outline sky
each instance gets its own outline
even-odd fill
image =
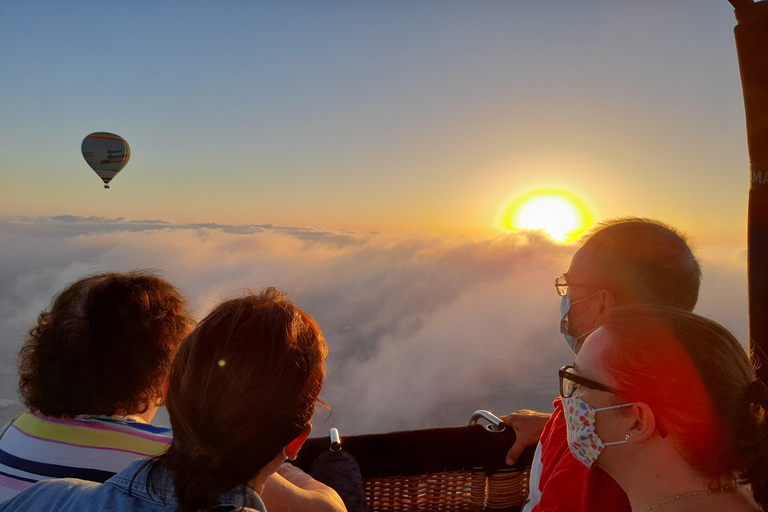
[[[733,36],[734,16],[729,2],[692,0],[628,2],[602,1],[419,1],[149,2],[30,2],[3,0],[0,4],[0,138],[0,215],[50,216],[65,215],[233,224],[268,224],[329,229],[382,230],[492,236],[499,233],[499,212],[518,195],[544,187],[560,187],[582,198],[598,219],[631,214],[662,219],[711,244],[744,244],[748,167],[742,98]],[[132,145],[132,159],[107,192],[79,154],[82,138],[96,130],[118,133]]]
[[[580,199],[596,221],[628,215],[662,219],[689,234],[703,263],[704,278],[697,312],[716,319],[745,341],[747,333],[745,238],[749,165],[731,5],[725,1],[476,1],[87,2],[0,2],[0,420],[18,409],[14,363],[23,335],[54,294],[83,274],[154,267],[185,292],[198,319],[218,302],[250,288],[278,285],[319,321],[330,347],[328,380],[322,396],[334,412],[315,421],[351,433],[462,424],[476,408],[504,414],[519,408],[548,409],[557,391],[556,369],[574,359],[558,331],[560,304],[551,284],[566,269],[576,246],[556,243],[538,231],[507,232],[498,228],[504,207],[530,191],[560,189]],[[79,153],[82,138],[97,130],[118,133],[131,144],[131,160],[107,190]]]

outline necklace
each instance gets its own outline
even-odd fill
[[[644,512],[647,512],[651,510],[661,506],[672,501],[686,497],[694,496],[724,491],[726,489],[721,487],[717,489],[712,489],[705,491],[696,491],[684,494],[678,495],[660,502],[647,508]]]

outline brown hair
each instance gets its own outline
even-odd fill
[[[288,444],[299,436],[311,417],[325,376],[324,363],[328,349],[314,320],[273,287],[258,293],[226,301],[215,308],[185,340],[172,367],[167,398],[167,406],[173,428],[173,442],[168,452],[151,461],[151,473],[161,465],[172,472],[180,511],[195,511],[213,506],[221,494],[240,487],[245,492],[245,485]]]
[[[594,281],[603,285],[615,293],[620,303],[638,302],[668,304],[690,311],[694,309],[697,302],[701,278],[701,269],[684,235],[672,227],[656,220],[632,217],[627,217],[605,221],[596,225],[579,242],[589,252],[591,267],[595,269]]]
[[[603,326],[613,342],[603,351],[602,370],[614,379],[623,399],[648,403],[662,426],[691,465],[702,474],[715,479],[723,477],[752,484],[756,500],[764,507],[768,504],[768,429],[768,393],[762,383],[757,380],[746,353],[732,334],[715,322],[681,309],[656,305],[631,305],[618,307],[610,313]]]
[[[188,333],[192,323],[182,296],[171,284],[149,271],[136,271],[123,273],[111,272],[85,277],[68,286],[53,299],[48,309],[40,313],[36,324],[29,331],[18,357],[20,379],[19,388],[25,405],[46,415],[58,417],[73,417],[79,415],[125,415],[145,412],[153,400],[161,400],[160,388],[183,337]]]

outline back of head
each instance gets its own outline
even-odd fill
[[[327,350],[322,334],[313,319],[273,287],[260,293],[226,301],[215,308],[185,340],[172,368],[167,396],[167,405],[174,433],[173,444],[168,453],[156,460],[155,467],[159,464],[172,471],[181,512],[212,506],[220,495],[245,484],[281,452],[282,448],[298,437],[311,418],[324,377],[324,362]]]
[[[583,250],[588,252],[591,267],[594,273],[593,280],[606,286],[615,294],[619,303],[641,302],[666,304],[692,311],[697,301],[701,277],[700,267],[684,236],[671,227],[654,220],[630,217],[607,221],[596,225],[581,241]]]
[[[768,406],[768,394],[756,378],[746,353],[731,333],[715,322],[678,308],[655,305],[629,305],[615,308],[609,315],[603,326],[612,343],[603,351],[602,370],[613,378],[622,394],[621,400],[648,403],[660,429],[672,438],[678,450],[698,472],[713,479],[743,479],[753,484],[758,501],[764,504],[767,497],[765,486],[768,475],[768,434],[766,430],[765,411]]]
[[[121,273],[112,272],[88,276],[70,285],[55,297],[50,306],[39,315],[37,322],[29,332],[19,355],[20,391],[25,405],[46,415],[60,417],[72,417],[80,415],[125,415],[145,412],[151,403],[161,398],[161,385],[182,340],[193,324],[183,297],[170,283],[148,271]]]

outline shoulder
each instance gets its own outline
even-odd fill
[[[117,476],[103,484],[74,479],[48,480],[39,482],[10,500],[0,505],[0,512],[24,511],[33,512],[48,512],[52,510],[59,512],[100,512],[105,510],[155,512],[169,512],[178,508],[173,500],[169,500],[167,504],[162,500],[153,499],[145,494],[146,490],[139,482],[132,493],[129,488],[117,481]],[[143,461],[138,461],[122,472],[121,476],[127,476],[130,471],[136,471],[137,465]]]
[[[0,505],[0,512],[17,511],[28,511],[32,512],[54,510],[60,511],[89,510],[81,507],[78,497],[90,494],[95,489],[102,486],[98,483],[75,479],[57,479],[38,482],[16,496]]]
[[[16,485],[17,490],[29,486],[25,482],[67,477],[103,482],[138,458],[154,456],[165,452],[173,440],[170,428],[131,421],[102,417],[55,418],[28,412],[19,416],[0,441],[0,448],[4,453],[0,463],[0,470],[12,479],[17,475],[24,485]],[[4,482],[0,482],[1,491]]]
[[[546,424],[540,439],[542,447],[542,455],[553,446],[562,448],[563,446],[567,447],[567,437],[565,433],[567,429],[562,403],[559,398],[553,403],[555,409]]]

